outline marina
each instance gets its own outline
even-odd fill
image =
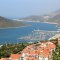
[[[27,36],[25,36],[17,39],[28,40],[37,40],[38,41],[43,40],[47,40],[53,36],[60,33],[60,31],[51,31],[41,30],[37,29],[39,30],[33,30],[32,33]]]

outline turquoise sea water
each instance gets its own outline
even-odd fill
[[[31,40],[19,40],[18,38],[25,36],[29,34],[35,29],[35,30],[39,29],[42,30],[46,30],[53,31],[58,29],[58,26],[57,28],[55,24],[40,23],[28,22],[30,23],[26,23],[26,24],[30,24],[31,26],[22,27],[18,28],[12,28],[4,29],[0,29],[0,44],[11,43],[16,43],[25,42],[29,42]]]

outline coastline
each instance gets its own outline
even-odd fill
[[[0,28],[1,29],[8,29],[13,28],[17,28],[28,27],[26,26],[21,26],[19,27],[10,27]],[[30,26],[32,25],[27,25]]]
[[[20,28],[30,26],[32,25],[25,25],[27,26],[23,26],[15,27],[0,27],[0,29],[5,29],[16,28]],[[38,22],[41,23],[52,24],[59,25],[59,23],[51,22]],[[36,23],[38,23],[37,21]],[[31,21],[30,20],[30,22],[31,22]]]
[[[41,23],[37,23],[37,27],[35,27],[36,25],[33,23],[31,24],[30,25],[27,23],[27,25],[24,26],[24,25],[19,27],[8,27],[8,28],[1,28],[1,30],[3,30],[3,31],[1,31],[1,34],[0,34],[2,39],[1,39],[1,43],[4,44],[4,42],[2,42],[6,40],[6,42],[5,43],[16,43],[16,42],[26,42],[22,40],[22,41],[21,40],[18,40],[19,37],[25,36],[25,33],[26,35],[30,34],[32,30],[37,30],[37,29],[39,30],[38,27],[40,27],[40,25],[42,22]],[[30,31],[31,25],[32,25],[32,27],[33,29],[31,29],[31,31]],[[19,33],[20,32],[20,28],[23,33]],[[46,24],[43,23],[41,26],[44,25],[45,26]],[[25,30],[26,28],[28,31]],[[5,31],[5,29],[8,31]],[[13,30],[10,30],[10,29],[13,29]],[[32,24],[34,24],[33,26]],[[17,31],[15,29],[17,29]],[[5,32],[4,34],[3,32]],[[7,37],[7,35],[9,36]],[[50,25],[47,25],[50,26]],[[51,27],[52,27],[52,24]],[[5,36],[6,36],[6,39]],[[11,28],[9,29],[9,28]],[[14,32],[12,33],[12,32]],[[15,35],[15,34],[17,34]],[[55,25],[54,25],[55,26]],[[22,29],[21,28],[22,28]],[[29,28],[29,29],[28,29]],[[48,30],[48,29],[47,29]],[[53,29],[52,29],[53,30]],[[15,31],[14,30],[15,30]],[[25,31],[24,30],[25,30]],[[11,32],[11,33],[10,32]],[[17,33],[18,32],[18,33]],[[29,32],[30,32],[30,33]],[[11,35],[11,36],[10,36]],[[13,41],[12,41],[13,40]],[[17,40],[18,40],[18,41]]]
[[[46,22],[34,21],[30,21],[18,20],[14,20],[16,21],[27,22],[35,22],[39,23],[37,22],[42,23],[54,24],[58,24],[60,23],[52,22]]]
[[[58,25],[58,23],[52,22],[43,22],[43,23],[54,24]]]

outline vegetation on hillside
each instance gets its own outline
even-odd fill
[[[53,52],[53,60],[60,60],[60,47],[59,44],[56,48],[55,52]]]
[[[28,45],[30,44],[26,43],[19,43],[17,44],[5,44],[1,47],[0,48],[0,58],[6,58],[10,56],[10,54],[14,54],[19,53],[20,54],[23,49]]]
[[[52,42],[56,45],[56,48],[54,52],[53,50],[53,56],[52,54],[53,60],[60,60],[60,45],[58,45],[58,39],[53,39],[55,40],[49,40]]]

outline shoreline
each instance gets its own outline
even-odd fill
[[[26,26],[14,27],[1,27],[0,29],[5,29],[16,28],[20,28],[30,26],[32,25],[26,25]],[[58,25],[60,23],[50,22],[38,22],[41,23],[52,24]],[[36,23],[38,23],[37,21]]]
[[[16,21],[20,21],[24,22],[22,21],[27,22],[36,22],[39,23],[37,22],[42,23],[54,24],[58,24],[60,23],[52,22],[46,22],[34,21],[30,21],[18,20],[14,20]]]
[[[19,27],[10,27],[0,28],[1,29],[8,29],[13,28],[17,28],[28,27],[26,26],[21,26]],[[30,26],[32,25],[27,25]]]
[[[42,22],[44,23],[53,24],[57,24],[58,26],[58,23],[52,22]]]

